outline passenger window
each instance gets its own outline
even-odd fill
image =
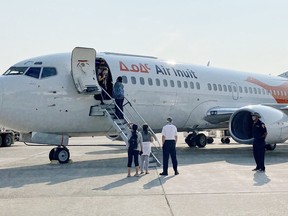
[[[265,89],[262,89],[262,94],[265,95],[266,91],[265,93]]]
[[[242,93],[243,91],[241,86],[239,86],[239,92]]]
[[[166,88],[168,85],[168,83],[166,79],[163,80],[163,84]]]
[[[132,84],[136,84],[136,79],[133,75],[131,78],[131,82]]]
[[[178,80],[177,83],[178,88],[181,88],[182,84],[181,86],[181,81]]]
[[[217,85],[215,84],[213,84],[213,90],[216,91],[217,91]]]
[[[252,89],[253,88],[249,87],[249,93],[252,94]]]
[[[232,92],[232,88],[231,85],[228,85],[228,91],[231,92]]]
[[[219,83],[218,86],[219,91],[222,91],[222,87]]]
[[[190,88],[193,89],[194,89],[194,83],[192,82],[190,82]],[[211,85],[210,84],[210,86],[211,86]]]
[[[254,90],[254,94],[257,94],[257,91],[255,87],[252,89]]]
[[[184,81],[184,88],[188,88],[188,84],[187,81]]]
[[[227,86],[225,85],[223,85],[224,92],[227,92]]]
[[[145,85],[145,81],[143,77],[140,77],[140,83],[141,85]]]
[[[196,88],[199,89],[200,89],[200,83],[198,82],[196,82]]]
[[[153,84],[153,80],[150,78],[148,78],[148,83],[151,87]]]
[[[233,91],[236,92],[237,92],[237,90],[236,86],[233,86]]]
[[[247,87],[244,87],[244,90],[247,95],[248,91]]]
[[[122,76],[122,81],[125,85],[126,83],[127,85],[128,81],[126,76]]]
[[[258,94],[261,94],[261,90],[262,89],[258,88]]]
[[[160,86],[160,81],[157,77],[156,81],[156,85],[159,86]]]
[[[40,75],[41,67],[30,67],[26,73],[25,74],[26,76],[30,76],[31,77],[36,78],[38,79]]]
[[[57,75],[57,72],[55,68],[49,67],[44,67],[42,71],[41,78],[41,79],[44,78]]]
[[[171,87],[174,87],[175,85],[173,80],[170,80],[170,83]]]

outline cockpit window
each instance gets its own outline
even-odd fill
[[[30,67],[29,70],[24,74],[27,76],[34,77],[32,78],[37,78],[38,79],[40,75],[41,67]]]
[[[21,75],[26,71],[28,67],[11,67],[2,75]]]
[[[52,76],[55,76],[57,73],[56,69],[51,67],[44,67],[42,71],[41,78],[41,79],[44,78]]]

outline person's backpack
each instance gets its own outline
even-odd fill
[[[129,141],[129,149],[133,150],[137,149],[138,144],[137,139],[137,137],[138,139],[137,134],[132,134],[132,135],[129,140],[128,143]]]

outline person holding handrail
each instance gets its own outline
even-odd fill
[[[113,88],[113,97],[115,100],[115,114],[116,114],[115,118],[122,119],[123,119],[123,112],[124,94],[124,86],[122,82],[122,78],[123,77],[119,76],[116,81]]]

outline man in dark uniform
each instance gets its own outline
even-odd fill
[[[176,154],[177,133],[177,129],[175,125],[172,124],[172,118],[170,117],[167,118],[167,123],[162,129],[162,141],[163,161],[163,172],[159,174],[164,176],[168,175],[168,169],[169,155],[171,156],[172,164],[173,164],[174,174],[177,175],[179,174],[178,169],[177,170],[178,164]]]
[[[253,154],[256,164],[256,168],[251,171],[256,171],[265,172],[265,167],[264,163],[265,155],[265,139],[267,135],[267,130],[265,124],[258,118],[261,118],[260,114],[256,112],[255,112],[250,115],[252,115],[253,125],[253,129],[252,131],[254,140],[253,141]]]

